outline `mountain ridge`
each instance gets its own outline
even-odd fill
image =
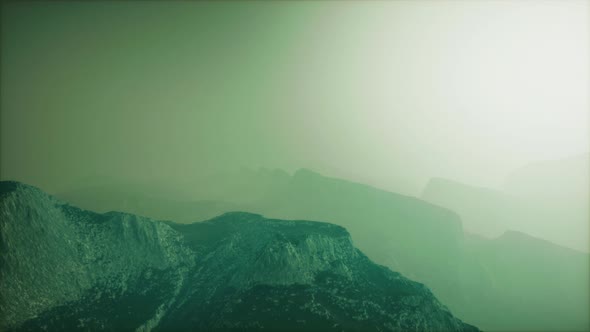
[[[423,284],[417,283],[372,262],[354,246],[347,230],[340,226],[314,221],[268,219],[256,214],[240,212],[227,213],[207,221],[188,224],[155,221],[147,218],[116,212],[101,214],[80,209],[62,202],[34,187],[14,182],[0,182],[0,203],[2,250],[0,254],[0,310],[6,319],[0,328],[10,330],[86,330],[90,329],[161,330],[244,330],[275,329],[310,330],[473,331],[477,329],[458,320],[432,294]]]
[[[524,241],[507,241],[510,251],[502,242],[494,239],[501,236],[503,231],[490,238],[479,237],[464,231],[463,222],[457,212],[416,198],[402,199],[403,195],[385,192],[372,186],[325,176],[313,171],[300,171],[297,177],[278,171],[264,170],[260,172],[248,170],[237,174],[226,176],[221,175],[199,187],[203,198],[208,198],[208,193],[212,193],[212,198],[230,201],[237,197],[240,209],[274,218],[296,220],[320,220],[343,226],[350,232],[355,244],[372,260],[417,281],[424,283],[460,318],[485,330],[526,331],[583,330],[589,327],[587,289],[589,255],[565,250],[555,244]],[[492,216],[503,214],[498,208],[486,203]],[[539,312],[552,312],[560,318],[539,314]],[[515,262],[514,257],[527,261],[527,265]],[[540,301],[541,297],[552,298],[552,301]],[[210,218],[192,218],[192,220],[204,220]],[[549,264],[555,269],[545,269]],[[514,297],[519,301],[507,301]]]

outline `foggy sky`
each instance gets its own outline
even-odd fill
[[[588,9],[585,1],[495,1],[292,2],[215,2],[108,2],[20,3],[2,4],[1,115],[1,178],[23,181],[53,191],[78,178],[96,174],[121,177],[182,182],[216,170],[263,166],[293,171],[302,167],[392,190],[416,195],[431,176],[445,177],[477,185],[498,187],[510,172],[532,161],[552,159],[588,152]]]

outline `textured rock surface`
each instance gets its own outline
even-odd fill
[[[340,226],[320,222],[272,220],[248,213],[228,213],[205,222],[185,225],[157,221],[122,213],[97,214],[67,205],[32,187],[12,182],[0,182],[0,307],[2,330],[241,330],[298,330],[465,331],[478,330],[457,320],[424,286],[372,262],[353,246],[348,232]]]

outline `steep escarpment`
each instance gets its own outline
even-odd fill
[[[477,330],[455,318],[424,286],[374,263],[353,246],[348,232],[340,226],[320,222],[273,220],[247,213],[228,213],[205,222],[185,225],[157,221],[118,212],[99,214],[69,206],[32,187],[12,182],[1,182],[0,206],[1,224],[0,280],[2,325],[3,330],[215,330],[329,330],[458,331]]]
[[[190,284],[204,285],[187,296],[187,301],[192,303],[170,313],[169,318],[162,321],[162,329],[183,329],[193,325],[206,330],[246,329],[263,327],[272,329],[317,330],[362,330],[425,331],[460,330],[472,328],[454,318],[443,305],[438,302],[424,285],[409,280],[400,275],[374,263],[353,246],[348,232],[342,227],[330,224],[305,221],[270,220],[254,214],[240,213],[229,213],[203,223],[173,226],[186,236],[189,244],[197,251],[203,249],[203,239],[210,242],[207,256],[203,260],[195,281]]]
[[[441,299],[445,299],[463,295],[458,293],[457,281],[461,276],[461,268],[463,257],[463,235],[461,221],[458,215],[451,211],[415,198],[381,190],[362,184],[324,176],[309,170],[302,169],[296,172],[285,186],[268,194],[265,200],[253,205],[248,209],[274,218],[320,220],[340,225],[349,231],[356,245],[374,261],[401,273],[408,278],[424,283]]]
[[[328,177],[306,169],[299,170],[292,175],[282,171],[261,169],[257,171],[244,170],[237,173],[222,174],[193,184],[198,201],[193,202],[194,206],[209,207],[204,210],[160,200],[131,199],[114,188],[105,192],[89,188],[61,196],[75,204],[81,204],[94,210],[105,209],[106,206],[159,219],[170,219],[178,222],[210,219],[212,211],[225,212],[235,210],[248,211],[279,219],[293,219],[316,220],[332,223],[345,227],[350,233],[356,246],[374,261],[401,273],[409,278],[427,284],[439,298],[450,298],[468,296],[468,294],[458,294],[457,281],[461,279],[461,266],[463,259],[463,234],[461,220],[456,213],[419,199],[377,189],[370,186],[341,179]],[[124,207],[120,202],[138,202]],[[112,199],[103,199],[104,195]]]
[[[90,296],[100,302],[143,292],[150,286],[143,283],[152,274],[165,275],[172,293],[182,281],[184,275],[193,262],[190,258],[188,249],[182,245],[182,236],[166,224],[154,222],[148,219],[120,213],[97,214],[66,205],[45,194],[36,188],[12,182],[2,182],[0,209],[2,251],[0,257],[0,306],[6,327],[13,327],[67,303],[73,303]]]

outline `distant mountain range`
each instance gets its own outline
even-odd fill
[[[509,176],[503,189],[492,189],[474,186],[446,179],[434,178],[429,181],[422,193],[421,198],[429,202],[451,209],[459,214],[467,231],[492,238],[497,237],[508,230],[516,230],[552,241],[558,244],[586,252],[590,252],[590,201],[589,194],[590,188],[588,154],[560,160],[533,163],[516,171]]]
[[[329,223],[268,219],[256,214],[239,212],[227,213],[204,222],[185,224],[157,221],[121,212],[95,213],[69,205],[33,187],[15,182],[0,182],[0,300],[0,330],[17,331],[125,330],[148,331],[253,331],[257,330],[326,331],[478,331],[475,327],[463,323],[433,296],[428,288],[382,266],[376,265],[354,246],[348,233],[344,228]]]
[[[437,178],[432,178],[425,187],[420,198],[433,204],[453,210],[460,216],[466,232],[474,234],[482,235],[488,238],[496,238],[503,234],[506,230],[521,227],[528,228],[528,223],[532,223],[531,217],[532,211],[520,198],[501,191],[488,188],[469,185],[447,179]]]
[[[497,239],[485,240],[472,235],[465,238],[465,249],[472,262],[471,266],[478,266],[471,275],[466,275],[461,283],[464,288],[472,291],[463,293],[467,296],[465,303],[478,303],[482,305],[463,306],[462,317],[473,317],[474,321],[485,326],[494,326],[495,330],[514,331],[585,331],[590,329],[589,305],[590,283],[590,258],[588,254],[581,253],[523,233],[514,231],[507,231]],[[484,305],[486,310],[482,311]]]
[[[148,208],[137,208],[134,212],[147,216],[154,216],[150,209],[174,211],[182,216],[172,220],[202,220],[210,218],[210,214],[223,212],[224,207],[257,213],[273,218],[288,219],[320,220],[343,226],[349,231],[355,244],[371,259],[411,279],[426,284],[433,292],[457,317],[484,330],[525,331],[585,330],[590,327],[590,306],[588,302],[590,262],[589,255],[520,233],[501,230],[502,209],[519,210],[504,202],[504,193],[483,188],[475,191],[474,197],[483,197],[479,206],[492,216],[487,221],[501,225],[490,225],[499,237],[492,239],[464,233],[462,226],[462,212],[420,199],[384,191],[365,185],[323,176],[310,170],[301,170],[292,175],[279,170],[262,169],[258,171],[246,170],[196,183],[195,206],[206,205],[207,199],[213,200],[209,211],[198,216],[197,209],[169,209],[169,202],[153,201]],[[60,194],[75,204],[77,196]],[[86,208],[94,209],[93,200],[88,198]],[[485,224],[485,220],[469,219],[466,223],[480,222]],[[113,193],[113,198],[116,202],[117,193]]]

